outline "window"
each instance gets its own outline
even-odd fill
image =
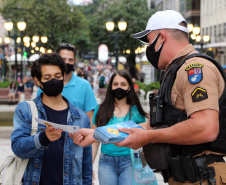
[[[212,27],[210,27],[210,39],[212,36]]]
[[[208,35],[209,34],[208,31],[208,26],[206,29],[206,33],[204,34]]]
[[[224,23],[223,33],[225,37],[226,35],[226,23]]]
[[[222,32],[221,31],[221,24],[219,24],[218,27],[218,34],[220,37]]]

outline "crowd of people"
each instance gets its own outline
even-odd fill
[[[150,99],[150,115],[143,110],[138,97],[139,92],[127,70],[110,71],[109,75],[100,70],[98,77],[98,88],[107,88],[106,96],[103,102],[98,106],[93,89],[95,85],[93,75],[80,68],[75,76],[76,51],[73,45],[66,43],[60,44],[55,53],[41,55],[39,59],[35,61],[31,69],[32,78],[39,87],[36,99],[33,100],[37,106],[39,118],[59,124],[65,125],[80,126],[80,131],[72,134],[59,129],[55,129],[50,125],[46,126],[39,124],[37,133],[31,137],[32,114],[27,102],[20,102],[16,108],[14,118],[14,128],[11,137],[13,152],[22,159],[30,159],[23,176],[23,184],[58,185],[68,184],[73,185],[91,185],[93,176],[93,163],[96,157],[99,143],[93,136],[95,129],[99,127],[106,126],[131,120],[143,128],[118,128],[118,131],[129,134],[125,140],[112,144],[102,144],[98,170],[99,185],[133,185],[142,183],[137,181],[134,171],[134,166],[131,155],[137,158],[135,150],[143,148],[144,160],[149,166],[162,174],[165,181],[171,185],[192,184],[225,184],[226,165],[223,158],[226,153],[225,115],[226,96],[225,84],[226,76],[221,66],[213,59],[196,51],[193,46],[189,44],[187,23],[180,13],[172,10],[156,12],[149,20],[145,30],[133,35],[133,37],[149,45],[146,51],[147,60],[157,69],[162,69],[161,85],[157,95],[151,94]],[[16,84],[11,83],[9,98],[15,100]],[[143,182],[143,184],[157,184],[156,180]],[[19,84],[18,89],[22,90],[23,85]],[[144,166],[140,169],[145,171]]]

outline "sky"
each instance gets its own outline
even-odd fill
[[[92,0],[69,0],[72,2],[76,5],[80,5],[83,1],[87,1],[92,2]]]

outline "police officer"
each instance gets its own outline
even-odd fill
[[[184,18],[177,11],[170,10],[156,12],[149,20],[145,30],[133,35],[134,38],[138,39],[144,43],[149,43],[146,52],[147,58],[154,67],[165,70],[162,76],[161,85],[158,95],[157,110],[156,114],[151,114],[151,124],[157,127],[166,125],[166,128],[148,130],[138,129],[126,129],[119,128],[119,130],[129,134],[129,137],[115,145],[122,147],[129,147],[135,149],[146,145],[150,143],[160,143],[173,144],[175,152],[169,160],[177,159],[177,166],[169,165],[167,172],[168,177],[165,178],[169,184],[198,184],[207,181],[212,184],[224,184],[226,175],[226,164],[223,159],[226,152],[226,137],[225,128],[226,122],[225,118],[226,112],[223,106],[225,106],[224,92],[225,88],[225,78],[221,68],[215,61],[198,53],[190,43],[189,45],[187,24]],[[190,171],[194,171],[193,178],[189,176]],[[178,177],[175,171],[181,172]],[[192,168],[189,172],[189,166]],[[184,163],[183,159],[187,159]],[[155,120],[160,118],[160,121]]]

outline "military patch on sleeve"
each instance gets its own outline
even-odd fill
[[[191,94],[193,103],[194,102],[198,102],[204,100],[208,98],[207,91],[204,89],[200,87],[196,87],[192,93]]]
[[[199,82],[203,79],[202,70],[203,64],[198,63],[194,63],[190,65],[185,68],[185,71],[189,72],[188,73],[188,79],[190,83],[195,84]]]

